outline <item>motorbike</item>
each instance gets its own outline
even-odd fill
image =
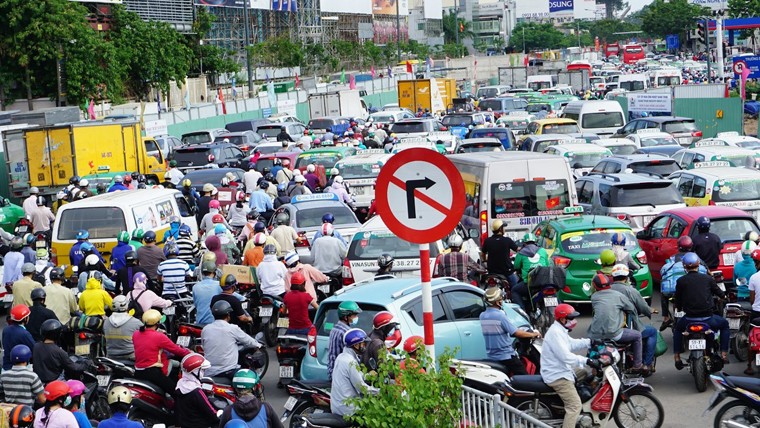
[[[344,420],[342,416],[336,415],[329,413],[322,414],[314,414],[297,418],[298,420],[296,426],[291,423],[291,427],[314,428],[345,428],[355,426]]]
[[[201,338],[202,326],[186,322],[179,322],[177,330],[178,334],[176,342],[178,345],[194,351],[198,353],[203,353],[202,343]]]
[[[279,376],[278,387],[288,386],[292,379],[300,380],[300,365],[305,355],[308,344],[308,340],[306,335],[287,334],[289,319],[283,305],[280,310],[280,315],[278,319],[278,335],[276,351],[279,364]]]
[[[720,353],[718,335],[719,333],[712,330],[709,325],[703,322],[694,321],[688,323],[684,333],[684,341],[689,351],[687,366],[694,377],[696,389],[700,392],[704,392],[707,387],[708,375],[721,370],[724,364]]]
[[[283,305],[282,299],[276,296],[268,295],[264,294],[260,299],[260,303],[258,309],[258,315],[260,323],[261,332],[263,333],[267,346],[274,346],[277,344],[278,330],[278,322],[280,309]]]
[[[710,399],[707,409],[703,413],[703,417],[725,400],[730,399],[717,412],[714,419],[714,427],[749,428],[760,426],[760,400],[758,396],[760,392],[760,379],[741,376],[733,376],[723,373],[717,373],[709,377],[715,388],[715,391]]]
[[[554,310],[561,302],[557,296],[559,289],[555,285],[549,284],[544,286],[531,297],[534,310],[529,313],[531,324],[535,325],[543,336],[554,321]]]
[[[83,357],[71,356],[71,361],[82,364],[84,360],[88,360],[87,365],[88,368],[81,372],[70,372],[66,371],[65,376],[68,379],[75,379],[79,380],[85,385],[86,389],[84,396],[85,403],[84,408],[89,419],[99,421],[111,417],[110,410],[107,401],[107,388],[100,388],[100,378],[97,371],[98,366],[90,362],[89,357]]]
[[[308,415],[326,413],[330,413],[330,393],[325,389],[330,387],[330,382],[311,382],[296,380],[292,380],[287,387],[290,396],[284,406],[285,409],[280,419],[283,424],[291,416],[290,428],[303,426],[303,417]]]
[[[751,303],[747,301],[740,301],[732,303],[726,303],[723,316],[727,319],[731,333],[730,347],[731,351],[739,361],[747,361],[749,357],[749,335],[751,327],[750,322],[752,307]]]

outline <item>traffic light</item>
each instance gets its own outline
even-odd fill
[[[464,27],[463,22],[460,22],[459,25],[459,32],[462,33],[464,32]]]
[[[697,28],[698,40],[705,45],[707,45],[707,32],[706,23],[707,21],[700,20],[697,24]]]

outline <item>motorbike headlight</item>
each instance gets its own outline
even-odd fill
[[[610,354],[613,361],[613,364],[617,364],[620,360],[620,355],[619,351],[615,348],[613,348],[610,350]]]

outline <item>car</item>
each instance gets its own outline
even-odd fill
[[[226,130],[230,132],[257,131],[258,126],[263,125],[271,124],[272,122],[267,119],[261,118],[263,119],[252,119],[234,122],[229,123],[225,125]]]
[[[317,118],[313,118],[308,122],[308,127],[318,138],[322,138],[322,136],[328,132],[331,132],[336,135],[341,135],[349,129],[350,123],[348,119],[337,117],[319,117]]]
[[[105,186],[106,189],[110,188],[114,183],[114,177],[118,175],[124,177],[132,173],[128,171],[112,171],[99,173],[89,174],[81,177],[82,179],[86,179],[89,183],[88,188],[90,190],[95,194],[99,193],[97,189],[99,185]],[[154,174],[144,174],[147,186],[159,184],[163,179],[163,175],[160,180],[158,176]],[[136,186],[137,182],[132,184]]]
[[[728,161],[735,166],[743,166],[752,168],[756,168],[760,163],[760,153],[751,150],[738,147],[734,147],[723,141],[709,139],[691,144],[688,148],[680,150],[673,155],[673,159],[684,169],[692,167],[697,163],[701,162],[718,161]]]
[[[328,146],[309,150],[299,153],[294,167],[304,172],[308,164],[315,164],[324,167],[328,178],[330,178],[330,171],[341,160],[356,154],[358,149],[354,147],[344,146],[340,146],[332,147]]]
[[[458,154],[463,153],[470,153],[488,151],[505,151],[501,141],[495,138],[470,138],[459,141],[453,152]]]
[[[633,284],[644,298],[651,298],[653,287],[646,256],[639,244],[630,226],[619,220],[611,217],[581,214],[572,214],[544,220],[534,227],[533,232],[537,237],[537,245],[545,249],[551,258],[553,265],[566,268],[566,285],[559,293],[560,301],[588,303],[592,292],[591,280],[599,269],[598,259],[602,250],[611,249],[611,239],[614,234],[623,234],[626,238],[626,249],[642,268],[632,272]],[[565,208],[565,212],[578,211],[577,207]]]
[[[217,136],[214,142],[225,142],[234,144],[242,151],[247,154],[251,153],[255,147],[257,147],[261,142],[265,141],[260,135],[252,131],[243,131],[241,132],[230,132]]]
[[[478,126],[483,126],[487,122],[493,123],[495,120],[491,114],[480,112],[464,112],[462,113],[454,113],[444,116],[441,121],[442,126],[441,130],[444,130],[443,127],[448,128],[448,131],[461,139],[465,139],[471,130]]]
[[[396,134],[401,138],[401,136],[424,136],[433,132],[441,132],[443,127],[439,121],[433,118],[416,118],[412,119],[405,119],[395,123],[390,128],[390,132]]]
[[[511,130],[514,137],[516,137],[525,133],[528,125],[531,121],[535,120],[535,117],[526,112],[516,111],[506,115],[502,115],[497,119],[496,124],[497,127],[505,127]]]
[[[371,204],[375,197],[375,182],[380,171],[392,155],[386,152],[382,149],[368,149],[358,151],[355,155],[349,156],[337,162],[335,166],[339,171],[345,182],[349,184],[352,195],[354,198],[358,213],[366,215]]]
[[[271,141],[277,141],[277,137],[280,133],[282,128],[285,127],[287,133],[294,141],[298,141],[303,136],[306,129],[305,125],[299,122],[289,122],[285,123],[274,123],[266,125],[260,125],[258,128],[257,133],[266,140]]]
[[[278,152],[283,148],[281,142],[269,142],[263,139],[261,143],[260,143],[254,148],[253,153],[260,153],[263,155],[268,154],[272,154]],[[295,143],[288,143],[288,150],[293,150],[291,149],[297,145]]]
[[[277,158],[281,160],[287,159],[291,161],[291,165],[294,165],[297,158],[299,152],[287,152],[278,151],[270,153],[262,154],[257,161],[254,169],[260,173],[264,174],[264,168],[269,168],[270,172],[274,165],[274,160]]]
[[[189,132],[182,135],[181,140],[183,145],[196,145],[214,142],[217,136],[229,132],[225,129],[212,129],[208,130]]]
[[[437,151],[442,154],[448,153],[446,146],[429,140],[427,137],[411,137],[402,139],[397,143],[393,144],[391,151],[392,154],[396,154],[402,151],[414,148],[423,148]],[[453,146],[450,148],[453,150]]]
[[[173,160],[177,162],[177,168],[184,173],[191,170],[198,169],[207,168],[211,165],[215,165],[220,168],[225,167],[231,167],[238,168],[242,167],[243,161],[246,156],[237,146],[231,143],[206,143],[182,147],[175,150]]]
[[[344,285],[348,286],[354,283],[366,281],[374,276],[378,269],[377,259],[384,254],[389,254],[395,259],[391,273],[398,278],[415,277],[419,278],[420,274],[419,247],[399,238],[390,231],[380,216],[374,216],[365,222],[353,237],[350,243],[344,265],[343,273]],[[469,237],[469,233],[460,223],[450,235],[456,233],[463,238],[462,252],[468,254],[472,262],[478,262],[480,258],[480,249],[477,243]],[[431,272],[434,267],[437,256],[448,251],[448,236],[431,243],[430,259]],[[479,239],[479,232],[475,230],[475,238]]]
[[[669,133],[660,131],[655,128],[649,128],[647,129],[640,129],[633,133],[626,136],[625,138],[631,140],[639,147],[643,148],[666,145],[675,146],[682,148],[677,140]]]
[[[383,110],[383,111],[370,114],[368,120],[368,122],[378,125],[392,124],[398,121],[405,119],[410,119],[415,117],[413,113],[405,110],[397,110],[389,111]]]
[[[576,121],[571,119],[555,118],[553,119],[541,119],[535,120],[528,124],[528,126],[526,130],[528,134],[533,134],[537,135],[544,134],[563,134],[580,133],[581,131]]]
[[[302,121],[295,116],[285,113],[277,113],[267,118],[270,122],[277,123],[302,123]]]
[[[567,135],[561,134],[544,134],[540,135],[534,135],[526,136],[522,141],[518,143],[519,150],[524,151],[529,151],[542,153],[547,148],[555,145],[568,143],[574,140],[573,138]]]
[[[515,147],[516,140],[514,135],[508,127],[488,127],[486,128],[476,128],[471,131],[468,137],[469,139],[488,138],[492,138],[497,139],[501,143],[504,150],[513,150]]]
[[[694,119],[685,117],[673,116],[652,116],[650,117],[634,119],[618,130],[613,137],[625,137],[635,132],[640,129],[656,129],[671,134],[683,146],[687,146],[701,139],[703,134],[698,128]]]
[[[598,173],[613,174],[626,172],[656,174],[662,177],[666,177],[672,173],[681,169],[674,159],[662,155],[636,154],[629,155],[614,155],[607,158],[603,159],[591,169],[590,173]]]
[[[748,149],[756,151],[760,151],[760,139],[750,136],[743,136],[735,131],[730,132],[722,132],[717,134],[712,140],[719,140],[724,141],[729,144],[729,145]]]
[[[221,187],[222,178],[230,171],[235,177],[238,183],[244,183],[243,178],[244,170],[237,168],[211,168],[209,169],[199,169],[188,171],[185,175],[184,179],[189,179],[191,182],[191,186],[200,194],[202,194],[202,188],[205,183],[209,183],[218,188]]]
[[[493,98],[505,93],[512,88],[508,85],[495,85],[493,86],[485,86],[478,88],[476,94],[476,98],[480,99],[480,100]]]
[[[301,256],[304,263],[311,259],[310,247],[315,234],[322,224],[322,218],[324,214],[331,213],[335,219],[333,225],[348,244],[361,225],[353,211],[344,203],[338,200],[338,196],[332,193],[314,193],[316,194],[294,196],[289,203],[278,207],[271,219],[269,226],[274,228],[277,215],[284,212],[288,218],[288,224],[294,228],[301,238],[301,242],[296,245],[296,252]]]
[[[16,224],[21,218],[25,218],[25,212],[21,206],[11,203],[10,199],[0,196],[0,228],[13,235]]]
[[[502,116],[512,114],[513,112],[526,111],[528,106],[528,101],[521,98],[509,96],[510,97],[502,97],[479,100],[478,107],[481,111],[489,111],[493,113],[497,119]]]
[[[583,140],[587,143],[593,143],[601,139],[602,138],[598,135],[593,133],[583,132],[579,132],[581,133],[570,133],[566,135],[568,135],[572,138],[574,139]]]
[[[301,379],[309,381],[327,381],[328,345],[330,332],[338,320],[338,305],[346,300],[356,302],[362,310],[358,318],[358,324],[353,327],[368,331],[372,330],[372,320],[379,311],[388,311],[394,314],[403,337],[407,338],[416,335],[423,335],[422,286],[419,278],[390,278],[344,288],[321,303],[315,316],[314,325],[308,335],[308,350],[301,365]],[[438,278],[431,281],[433,304],[434,335],[437,355],[441,354],[447,349],[455,353],[456,358],[471,360],[483,360],[487,358],[485,344],[479,318],[480,314],[485,311],[484,290],[449,278]],[[511,323],[518,328],[529,328],[528,318],[516,304],[504,303],[503,308]]]
[[[603,139],[594,140],[592,143],[599,146],[604,147],[610,150],[613,155],[627,155],[634,154],[638,150],[638,146],[630,140],[623,138],[601,138]]]
[[[711,223],[710,231],[720,237],[723,244],[719,259],[720,264],[717,270],[721,271],[725,280],[730,282],[733,278],[734,254],[739,251],[746,233],[751,232],[759,233],[760,229],[755,219],[749,214],[737,208],[722,206],[703,206],[699,207],[689,207],[665,211],[655,218],[641,231],[636,234],[641,246],[646,253],[654,279],[660,281],[660,271],[666,260],[677,252],[677,239],[682,236],[689,236],[693,238],[698,234],[696,222],[699,217],[704,216],[710,219]]]
[[[182,141],[178,138],[174,136],[166,135],[161,135],[159,136],[155,136],[153,137],[156,142],[161,153],[165,159],[171,159],[174,149],[182,146]],[[155,155],[158,153],[151,151],[147,152],[148,155]]]
[[[544,150],[545,153],[562,156],[568,161],[576,180],[580,177],[586,174],[602,159],[612,155],[611,151],[604,147],[586,143],[578,143],[571,141],[570,143],[566,143],[549,147]]]
[[[648,174],[625,173],[617,174],[592,173],[576,179],[575,185],[578,196],[578,204],[584,208],[584,213],[611,216],[626,223],[635,230],[641,229],[658,214],[662,211],[686,206],[681,195],[672,181]]]

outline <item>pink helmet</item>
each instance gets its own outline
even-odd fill
[[[263,246],[266,242],[267,241],[267,237],[264,233],[260,232],[254,235],[254,244],[259,246]]]
[[[83,394],[86,390],[85,385],[81,381],[77,380],[67,380],[65,383],[68,385],[71,391],[69,395],[73,398],[75,398]]]
[[[323,236],[333,236],[334,232],[334,228],[332,224],[330,223],[323,223],[321,227],[321,231]]]
[[[219,209],[220,207],[220,202],[217,200],[211,200],[209,203],[209,208],[215,209]]]

